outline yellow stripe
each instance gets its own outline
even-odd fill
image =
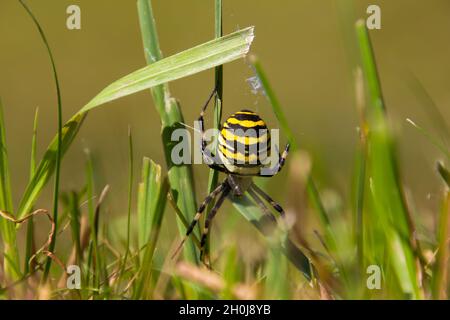
[[[263,120],[256,121],[246,120],[239,120],[235,118],[231,117],[227,119],[227,122],[231,124],[238,124],[241,126],[248,128],[254,127],[259,125],[260,126],[265,126],[265,124]]]
[[[240,153],[234,153],[225,149],[221,144],[219,147],[220,151],[226,158],[230,158],[235,160],[240,161],[247,163],[257,163],[257,155],[255,154],[251,154],[250,156],[246,156]]]
[[[239,114],[250,115],[255,115],[257,114],[253,112],[239,111],[240,112],[236,112],[235,114]]]
[[[257,137],[239,136],[233,134],[231,130],[223,129],[222,128],[221,133],[225,138],[227,140],[237,141],[241,143],[246,145],[260,143],[266,142],[268,137],[268,133],[263,135],[258,138]]]

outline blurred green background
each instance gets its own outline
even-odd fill
[[[406,191],[411,195],[414,213],[424,217],[436,211],[442,185],[435,171],[435,162],[441,155],[418,131],[405,122],[408,117],[437,135],[436,125],[428,115],[426,104],[409,84],[412,73],[422,83],[446,119],[450,119],[450,2],[446,0],[418,1],[355,1],[354,13],[344,11],[344,0],[291,0],[287,1],[225,0],[224,5],[224,34],[254,24],[256,37],[251,52],[257,54],[263,64],[301,145],[312,156],[316,179],[322,191],[332,190],[333,196],[349,199],[354,162],[358,120],[354,99],[353,72],[353,25],[343,16],[367,17],[365,10],[369,4],[379,4],[382,11],[382,29],[371,32],[387,106],[399,147],[401,171]],[[145,65],[135,1],[77,0],[29,0],[28,3],[44,28],[54,54],[61,82],[65,121],[109,83]],[[36,106],[40,111],[38,145],[40,156],[56,132],[56,102],[54,84],[47,54],[29,17],[15,0],[0,0],[0,94],[4,103],[14,199],[17,204],[28,179],[32,124]],[[84,182],[85,149],[89,148],[95,158],[98,189],[107,183],[112,186],[107,211],[125,215],[127,194],[127,125],[132,127],[134,137],[137,181],[142,156],[147,156],[164,165],[160,136],[160,123],[149,92],[142,92],[106,105],[90,113],[68,154],[64,157],[61,184],[63,190],[80,189]],[[167,56],[212,39],[214,34],[213,0],[160,0],[153,3],[163,54]],[[252,94],[246,79],[254,75],[249,63],[240,61],[224,66],[224,117],[243,107],[258,111],[273,129],[278,126],[263,95]],[[180,99],[186,123],[192,125],[213,85],[213,71],[208,71],[170,84],[173,95]],[[67,30],[66,25],[66,9],[72,3],[81,7],[81,30]],[[197,197],[199,201],[207,194],[207,166],[195,166]],[[267,188],[275,198],[284,203],[285,172],[274,178]],[[51,187],[48,187],[36,206],[50,208]],[[351,205],[343,199],[345,207]]]

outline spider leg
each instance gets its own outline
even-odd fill
[[[258,205],[263,212],[265,217],[269,218],[272,221],[276,223],[276,219],[275,217],[270,211],[264,203],[258,196],[252,188],[249,188],[248,191],[249,194]]]
[[[260,195],[265,200],[278,212],[280,213],[281,217],[285,217],[283,208],[268,195],[261,189],[256,185],[254,184],[252,184],[249,190],[250,191],[254,191]]]
[[[207,143],[205,139],[204,122],[204,115],[206,111],[207,107],[212,99],[217,93],[217,91],[216,86],[212,91],[210,95],[202,108],[198,121],[200,125],[201,139],[201,149],[202,155],[206,161],[205,161],[211,169],[217,170],[221,172],[228,173],[224,165],[218,164],[216,164],[214,160],[215,156],[211,154],[208,154],[207,149]]]
[[[177,254],[184,244],[190,235],[205,209],[210,202],[217,197],[217,195],[223,191],[225,187],[229,186],[228,185],[226,181],[222,183],[207,196],[199,207],[196,214],[194,218],[187,229],[186,233],[184,237],[177,248],[172,256],[172,259]]]
[[[207,237],[209,233],[210,225],[218,210],[220,208],[224,201],[226,197],[230,191],[228,184],[226,184],[225,188],[224,188],[222,193],[218,199],[214,206],[209,213],[205,221],[205,225],[203,231],[201,239],[200,248],[200,260],[202,260],[204,253],[205,246]]]
[[[279,159],[277,165],[273,168],[269,168],[269,174],[262,174],[260,171],[259,176],[262,177],[271,177],[275,175],[279,172],[280,172],[284,165],[289,152],[290,145],[289,144],[286,144],[285,148],[282,154],[280,155],[279,153]]]

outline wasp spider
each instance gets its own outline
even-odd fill
[[[247,110],[238,111],[229,117],[222,125],[218,139],[217,153],[220,161],[215,161],[215,155],[207,149],[204,135],[204,116],[207,106],[216,93],[214,89],[203,107],[199,119],[200,128],[202,135],[201,150],[206,163],[212,168],[226,174],[225,180],[216,187],[205,199],[199,207],[197,213],[187,229],[186,234],[176,252],[180,249],[191,233],[208,205],[217,198],[216,202],[206,218],[200,244],[200,259],[202,259],[207,238],[211,223],[221,205],[229,194],[240,198],[246,191],[261,209],[265,217],[275,221],[275,217],[265,205],[264,201],[268,202],[283,218],[284,212],[281,206],[262,190],[252,182],[252,176],[271,177],[280,171],[284,164],[289,150],[289,144],[287,144],[282,155],[278,154],[278,160],[276,165],[270,169],[270,152],[271,146],[270,133],[264,121],[254,112]]]

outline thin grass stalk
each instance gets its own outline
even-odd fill
[[[34,235],[34,217],[30,217],[27,223],[26,240],[25,256],[24,263],[24,274],[27,274],[32,266],[29,265],[29,260],[36,250],[35,246]],[[37,138],[37,132],[38,120],[39,108],[36,108],[33,125],[33,131],[31,147],[30,166],[30,179],[29,177],[30,183],[35,173],[36,167],[36,160]]]
[[[98,290],[100,289],[100,282],[101,280],[100,275],[101,269],[99,253],[98,238],[98,231],[97,227],[94,201],[95,197],[94,194],[95,190],[94,179],[94,170],[92,157],[89,150],[86,150],[86,186],[86,191],[88,211],[88,219],[90,227],[90,240],[88,262],[88,271],[92,266],[91,278],[87,280],[92,286],[94,288]],[[95,290],[93,293],[94,297],[98,296]]]
[[[161,167],[149,159],[144,157],[142,173],[142,181],[140,184],[139,194],[138,213],[140,248],[145,246],[145,250],[142,253],[142,257],[137,276],[136,287],[133,293],[133,299],[148,299],[152,297],[154,284],[157,280],[156,272],[153,272],[153,258],[158,239],[166,204],[168,189],[168,184],[166,176],[162,174]]]
[[[437,236],[438,242],[438,246],[436,260],[433,270],[432,287],[432,295],[434,299],[439,299],[444,300],[448,299],[448,283],[449,271],[448,266],[449,252],[450,220],[450,192],[447,187],[444,198],[439,218],[438,231]]]
[[[222,110],[223,104],[223,65],[215,67],[215,72],[214,87],[217,93],[215,97],[214,112],[214,128],[218,130],[221,125]],[[222,37],[223,33],[222,10],[222,0],[215,0],[215,37],[218,38]],[[211,169],[209,170],[208,187],[207,194],[210,194],[216,187],[218,183],[218,179],[219,173],[217,170]],[[207,240],[205,252],[205,256],[209,257],[209,251],[210,237],[208,237]],[[214,203],[210,203],[207,208],[204,217],[206,217],[212,208]],[[215,150],[217,144],[217,136],[213,144]]]
[[[354,226],[354,238],[356,242],[356,260],[358,272],[358,282],[360,282],[362,288],[363,278],[365,273],[364,266],[364,211],[366,187],[366,183],[367,179],[366,174],[367,168],[367,124],[365,120],[364,111],[365,106],[364,83],[363,75],[361,69],[357,68],[355,72],[355,98],[356,106],[359,116],[360,121],[359,128],[359,143],[357,151],[357,166],[356,171],[355,202],[354,215],[355,213]]]
[[[126,245],[125,252],[119,277],[119,283],[122,276],[124,272],[126,267],[127,261],[130,251],[131,227],[131,219],[132,201],[133,189],[134,167],[133,142],[131,128],[129,126],[128,133],[128,159],[129,163],[128,182],[128,194],[127,217],[127,222],[126,241]]]
[[[3,268],[5,275],[5,279],[15,281],[19,280],[21,277],[19,256],[16,239],[16,229],[14,223],[0,217],[0,229],[4,247],[4,252]],[[9,164],[7,152],[5,125],[3,111],[3,105],[0,98],[0,209],[9,212],[13,212],[12,195],[10,181]]]

